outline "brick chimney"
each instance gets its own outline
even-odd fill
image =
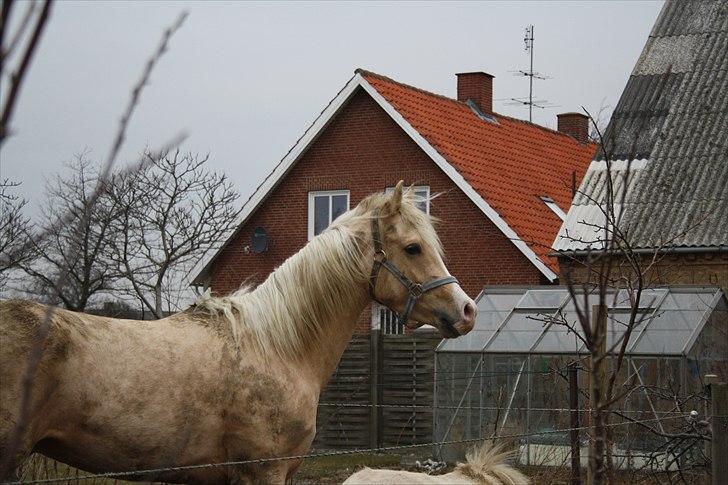
[[[589,141],[588,136],[589,120],[587,116],[583,114],[575,112],[557,114],[557,128],[559,132],[570,135],[580,143],[584,144]]]
[[[492,114],[493,110],[492,106],[493,92],[492,84],[494,76],[484,72],[469,72],[465,73],[457,73],[457,97],[458,101],[465,102],[471,99],[484,114]]]

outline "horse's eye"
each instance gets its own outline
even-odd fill
[[[421,253],[421,247],[418,243],[414,243],[405,247],[405,250],[408,254],[413,255],[417,255]]]

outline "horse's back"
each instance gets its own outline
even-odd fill
[[[388,485],[398,484],[427,485],[472,485],[480,483],[471,479],[456,472],[449,473],[444,475],[430,475],[423,473],[412,472],[403,470],[377,469],[364,468],[347,478],[342,485]]]

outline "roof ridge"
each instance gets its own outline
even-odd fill
[[[416,91],[439,98],[444,100],[463,105],[467,105],[467,104],[456,99],[440,94],[436,93],[408,84],[402,82],[394,79],[390,77],[383,75],[361,68],[355,69],[355,74],[367,75],[375,77],[385,81],[391,82]]]
[[[354,72],[357,74],[370,76],[408,88],[418,92],[461,105],[469,107],[467,103],[458,100],[447,96],[429,91],[394,79],[390,77],[361,68],[356,68]],[[558,135],[562,137],[566,137],[582,146],[579,142],[570,135],[539,124],[506,115],[493,111],[493,115],[540,129],[552,134]],[[597,144],[592,142],[588,142],[585,146]]]
[[[540,129],[547,132],[564,137],[566,137],[577,143],[580,146],[599,145],[591,141],[590,141],[585,144],[580,143],[572,136],[549,127],[525,120],[498,113],[495,113],[499,116],[508,119],[512,121],[517,122]],[[577,113],[576,111],[571,113]]]

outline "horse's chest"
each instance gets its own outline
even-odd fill
[[[279,455],[307,450],[315,433],[315,425],[317,396],[313,396],[298,382],[257,371],[249,371],[241,379],[228,408],[223,410],[226,441],[226,449],[234,454],[241,454],[246,457]]]

